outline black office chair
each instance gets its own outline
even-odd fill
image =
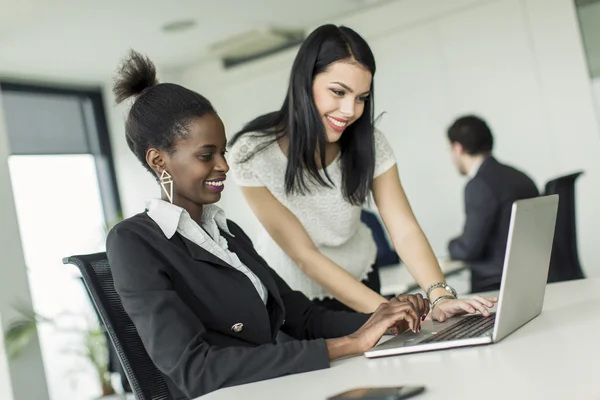
[[[548,277],[548,282],[558,282],[585,278],[580,263],[578,254],[576,228],[575,195],[575,180],[584,173],[582,171],[557,178],[548,182],[545,187],[545,195],[555,194],[559,194],[559,201],[553,248],[552,253]]]
[[[120,377],[121,383],[122,388],[125,393],[132,393],[132,390],[128,381],[116,350],[111,340],[107,330],[105,326],[102,322],[100,315],[94,308],[103,333],[105,338],[108,354],[107,372],[112,373],[118,373]],[[89,296],[89,292],[87,292],[89,301],[93,304],[92,296]],[[79,279],[85,288],[85,282],[81,276]]]
[[[367,225],[370,229],[377,247],[376,266],[379,268],[399,264],[400,260],[397,253],[388,241],[382,225],[377,215],[374,213],[365,209],[362,209],[361,216],[361,221]]]
[[[132,321],[123,309],[120,299],[115,290],[111,271],[105,252],[92,254],[67,257],[63,259],[63,264],[74,264],[80,269],[85,287],[101,320],[105,327],[117,353],[136,399],[141,400],[173,400],[168,387],[161,373],[156,367],[148,355]]]

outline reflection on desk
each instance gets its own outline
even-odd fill
[[[413,291],[419,289],[419,285],[417,284],[405,265],[401,263],[397,265],[380,268],[379,273],[381,284],[381,295],[396,295]],[[462,273],[467,271],[467,265],[462,262],[439,258],[438,260],[440,267],[446,278],[454,276],[461,273],[462,277],[461,281],[468,281],[468,275],[466,278]],[[469,288],[460,288],[464,290],[456,288],[459,293],[469,290]]]
[[[330,369],[315,371],[220,390],[200,398],[204,400],[251,399],[324,400],[329,396],[355,387],[376,386],[425,385],[427,391],[414,399],[424,400],[443,399],[550,399],[600,399],[597,358],[600,353],[600,342],[597,338],[600,327],[600,278],[565,282],[548,285],[542,314],[500,342],[491,345],[371,359],[359,356],[333,362]]]

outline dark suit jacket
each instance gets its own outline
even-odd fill
[[[485,159],[477,173],[467,184],[465,190],[465,203],[466,221],[462,235],[449,243],[449,252],[452,259],[468,262],[471,270],[471,290],[475,292],[498,289],[500,285],[510,222],[512,205],[514,201],[538,196],[539,192],[535,184],[528,176],[512,167],[500,163],[494,158],[490,156]]]
[[[194,398],[219,388],[329,367],[328,351],[324,339],[343,336],[352,333],[365,323],[369,316],[365,314],[329,311],[315,305],[301,293],[293,290],[275,273],[257,253],[247,235],[234,222],[228,221],[228,226],[233,237],[223,232],[231,251],[235,252],[243,263],[257,275],[269,291],[269,299],[266,307],[252,283],[244,274],[177,233],[168,240],[159,227],[145,212],[120,223],[111,230],[107,240],[107,253],[114,279],[116,289],[121,298],[124,308],[133,321],[149,355],[158,368],[165,376],[175,398]],[[298,340],[276,343],[276,336],[280,330]],[[243,324],[243,329],[237,333],[233,327],[237,323]]]

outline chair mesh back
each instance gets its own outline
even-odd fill
[[[119,297],[115,290],[111,270],[105,253],[98,253],[94,254],[75,256],[64,258],[63,263],[74,264],[80,269],[86,289],[100,318],[106,329],[117,353],[136,399],[143,400],[172,400],[172,396],[162,375],[148,355],[133,323],[124,310]]]

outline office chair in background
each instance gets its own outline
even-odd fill
[[[373,238],[377,247],[377,258],[376,263],[377,267],[386,267],[392,265],[400,264],[400,258],[388,241],[378,216],[373,212],[363,209],[360,215],[360,220],[367,225],[373,234]]]
[[[374,213],[365,209],[362,209],[361,216],[361,221],[367,225],[371,229],[377,248],[377,254],[376,265],[379,267],[383,267],[400,264],[400,260],[396,252],[390,244],[388,240],[382,225],[377,215]]]
[[[559,194],[559,201],[555,232],[554,241],[548,277],[548,282],[556,282],[586,278],[585,277],[580,264],[577,247],[576,224],[575,199],[575,182],[578,177],[583,174],[583,170],[575,173],[564,176],[551,180],[546,183],[545,190],[545,195],[555,194]]]

